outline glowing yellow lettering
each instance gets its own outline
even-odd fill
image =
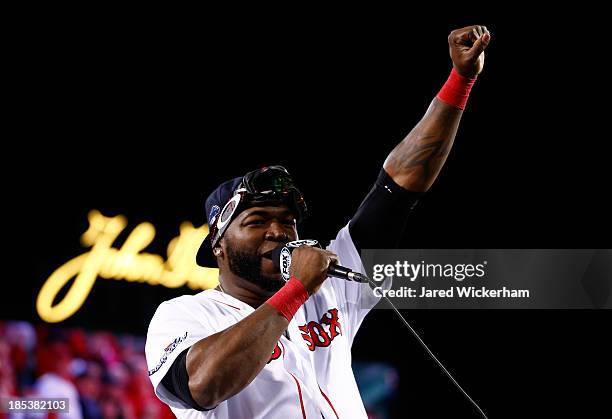
[[[81,237],[81,242],[84,247],[92,247],[89,251],[72,259],[54,271],[44,284],[38,294],[36,305],[39,316],[44,320],[51,323],[60,322],[74,314],[82,305],[91,291],[97,277],[134,282],[145,282],[151,285],[162,285],[171,289],[186,285],[192,289],[206,289],[214,287],[218,284],[218,269],[199,267],[195,262],[196,253],[203,239],[209,233],[207,224],[196,229],[190,222],[181,223],[179,235],[171,240],[167,248],[167,261],[157,254],[141,253],[155,238],[155,229],[152,224],[145,222],[135,227],[119,249],[112,248],[112,244],[128,224],[124,216],[106,217],[94,209],[88,215],[89,228]],[[74,280],[64,298],[54,306],[54,301],[60,290],[68,284],[73,278]]]

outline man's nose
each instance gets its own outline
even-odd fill
[[[285,242],[288,240],[288,236],[282,224],[278,222],[274,221],[270,223],[270,225],[266,233],[265,239],[272,241]]]

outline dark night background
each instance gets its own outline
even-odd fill
[[[4,178],[11,198],[9,230],[16,228],[17,239],[6,262],[14,272],[5,280],[0,318],[39,321],[34,306],[38,289],[55,268],[83,252],[78,239],[87,227],[87,211],[98,208],[104,215],[127,215],[130,229],[147,220],[157,228],[157,236],[147,251],[165,256],[165,248],[183,220],[203,224],[203,199],[219,182],[266,164],[284,164],[301,184],[313,214],[300,235],[328,240],[346,223],[371,186],[386,155],[419,120],[451,70],[446,37],[452,29],[474,23],[486,24],[492,33],[484,70],[472,93],[450,156],[437,182],[416,209],[402,245],[415,248],[609,248],[609,169],[603,144],[610,139],[599,126],[606,120],[593,102],[604,74],[592,51],[595,23],[576,28],[570,19],[508,14],[400,15],[390,10],[372,14],[360,9],[358,18],[324,15],[310,21],[293,17],[247,26],[234,18],[212,31],[213,15],[198,23],[164,25],[149,21],[94,24],[86,19],[39,32],[36,24],[22,26],[13,45],[16,95],[11,107],[18,127],[6,140],[16,145],[13,152],[4,154],[5,164],[18,163]],[[589,418],[609,405],[610,340],[610,311],[407,311],[403,313],[433,350],[490,417],[534,417],[573,412]],[[392,362],[400,370],[400,396],[393,407],[394,417],[478,417],[389,310],[374,310],[365,321],[353,349],[354,359]],[[82,308],[63,324],[143,334],[158,303],[188,291],[100,279]]]

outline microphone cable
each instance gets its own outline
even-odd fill
[[[433,353],[396,307],[386,295],[381,296],[391,307],[404,324],[429,355],[437,364],[453,383],[456,387],[470,402],[478,411],[484,419],[488,419],[486,415],[480,407],[459,384],[448,370],[444,366]],[[380,286],[362,274],[363,277],[367,279],[370,287],[376,287]]]

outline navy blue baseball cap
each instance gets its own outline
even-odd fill
[[[218,267],[216,258],[213,254],[213,248],[218,242],[233,219],[242,211],[247,208],[258,205],[278,205],[285,204],[295,213],[298,224],[307,216],[307,208],[303,197],[287,170],[281,166],[268,166],[248,173],[241,177],[237,177],[222,183],[209,195],[205,202],[205,213],[209,228],[209,233],[201,245],[196,256],[197,264],[204,267]]]

